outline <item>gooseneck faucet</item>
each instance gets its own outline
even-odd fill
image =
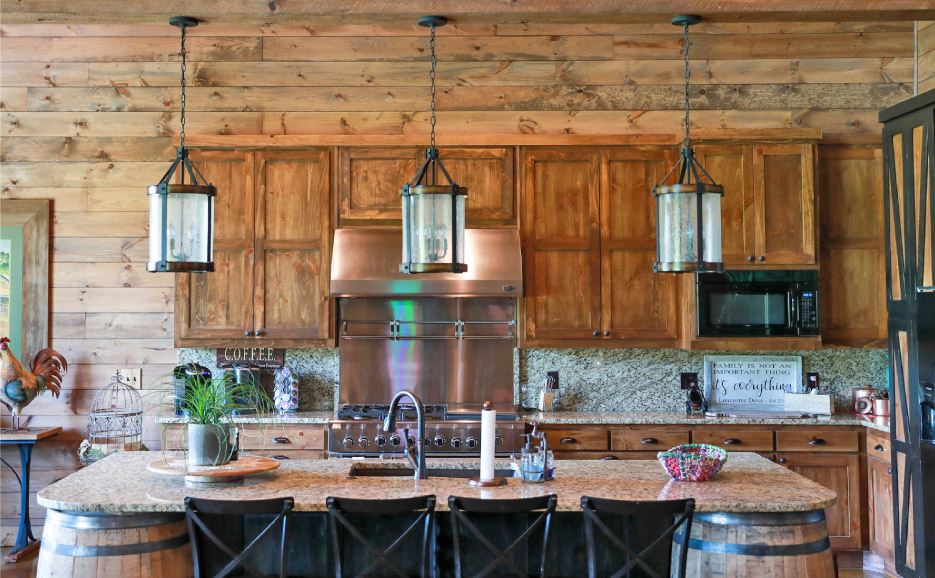
[[[392,398],[384,424],[384,430],[388,435],[396,431],[396,415],[400,401],[404,396],[408,396],[415,406],[417,418],[417,435],[415,439],[415,445],[409,442],[408,428],[403,431],[406,438],[406,447],[405,454],[414,469],[414,479],[428,479],[425,457],[424,438],[425,421],[423,404],[418,396],[412,390],[401,390]]]

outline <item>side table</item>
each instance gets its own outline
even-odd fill
[[[16,445],[19,451],[21,466],[21,475],[16,473],[13,467],[5,460],[0,459],[13,473],[20,483],[21,495],[19,523],[17,537],[13,550],[4,556],[4,562],[17,562],[31,553],[38,550],[40,543],[33,535],[29,515],[29,495],[30,469],[33,446],[39,441],[56,435],[62,431],[61,426],[51,428],[30,428],[14,429],[6,428],[0,429],[0,446]]]

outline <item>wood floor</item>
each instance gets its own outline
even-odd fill
[[[37,557],[31,559],[22,561],[16,564],[12,564],[0,563],[0,574],[4,578],[34,578],[36,575],[36,563]],[[853,569],[839,569],[838,578],[885,578],[884,573],[869,570]],[[11,548],[1,548],[0,554],[5,554],[11,550]]]

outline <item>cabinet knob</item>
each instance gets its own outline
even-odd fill
[[[783,457],[778,459],[779,463],[784,464],[787,462],[787,458]]]
[[[597,331],[593,331],[592,334],[592,336],[596,337],[599,336],[599,332]]]
[[[753,262],[755,260],[754,256],[751,255],[747,257],[747,259],[749,262]]]
[[[603,334],[603,336],[610,336],[610,331],[604,331]]]
[[[658,444],[659,442],[657,438],[652,437],[648,437],[641,440],[641,444],[647,445],[654,444]]]
[[[245,336],[249,337],[250,335],[251,337],[251,331],[247,330],[246,332],[245,330]]]
[[[808,442],[809,445],[825,445],[826,441],[822,438],[812,437]]]
[[[883,445],[879,444],[876,444],[873,449],[876,451],[882,451],[885,449]]]
[[[609,455],[601,458],[601,461],[616,460],[620,459],[618,457],[613,455]]]
[[[254,331],[254,336],[258,336],[257,337],[261,336],[262,332],[258,330]]]
[[[560,444],[574,444],[578,443],[576,438],[572,437],[565,437],[560,440]]]
[[[724,445],[741,445],[742,441],[736,438],[729,438],[724,440]]]
[[[890,476],[892,473],[892,468],[888,468],[887,471],[887,472]]]
[[[759,256],[758,261],[763,262],[761,261],[765,261],[765,256],[761,256],[763,255]]]

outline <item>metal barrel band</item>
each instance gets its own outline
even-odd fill
[[[58,544],[44,536],[41,543],[41,549],[49,551],[55,555],[75,557],[104,557],[138,555],[173,549],[189,543],[189,537],[187,533],[179,536],[158,541],[121,545],[99,546],[81,546]]]
[[[812,524],[824,522],[826,519],[824,510],[813,510],[804,512],[748,513],[698,512],[694,513],[694,520],[715,525],[748,526],[787,526]]]
[[[752,556],[761,557],[777,557],[800,556],[819,553],[830,549],[830,539],[826,537],[819,540],[807,543],[775,545],[751,544],[742,544],[718,542],[690,538],[688,549],[728,555]],[[674,542],[684,547],[684,536],[680,534],[674,537]]]
[[[84,512],[71,512],[49,509],[46,515],[47,523],[66,528],[82,530],[95,530],[126,529],[148,527],[184,521],[184,515],[175,513],[161,513],[127,514],[119,515]]]

